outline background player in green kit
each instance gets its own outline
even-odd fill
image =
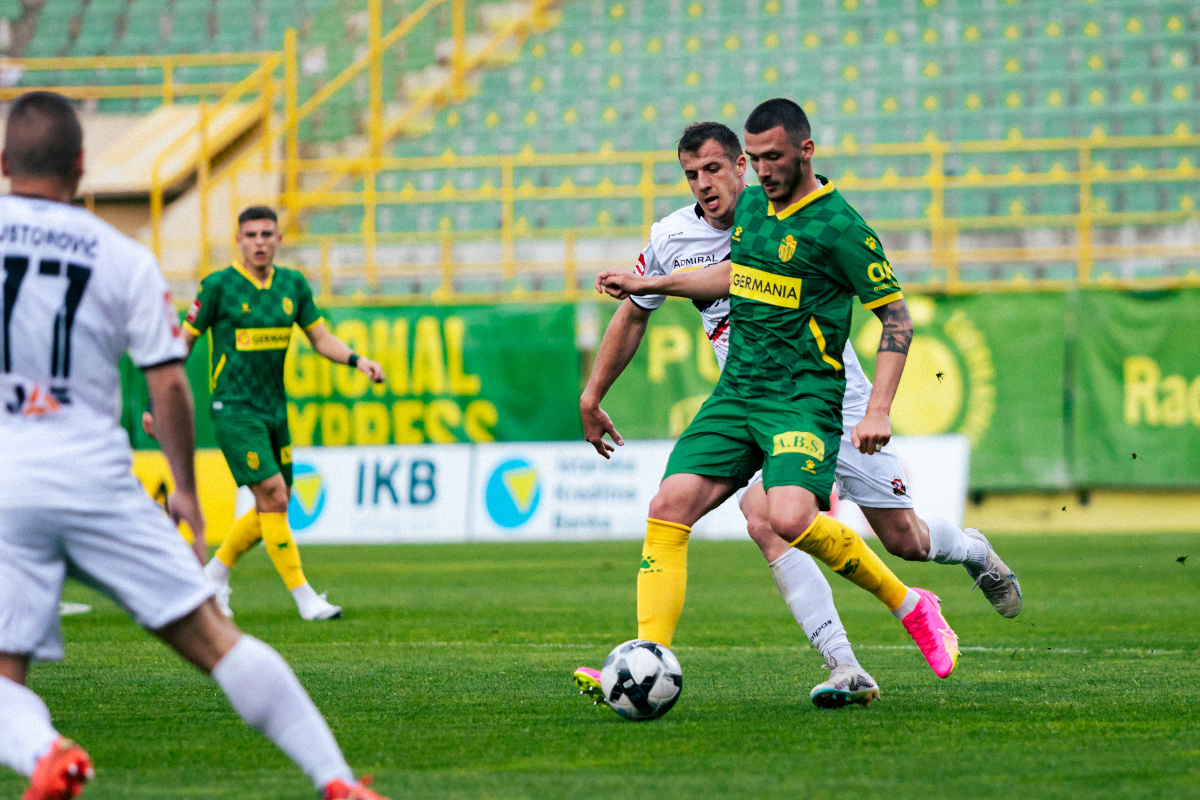
[[[865,415],[852,432],[852,444],[864,454],[878,452],[891,438],[889,414],[912,336],[912,325],[899,287],[875,234],[827,180],[814,173],[811,162],[814,147],[806,114],[791,100],[775,99],[757,106],[745,123],[745,150],[761,184],[743,190],[733,218],[731,280],[714,295],[730,294],[731,336],[726,364],[716,388],[673,449],[661,487],[651,504],[638,588],[639,637],[669,645],[683,606],[686,583],[686,547],[691,525],[730,496],[761,467],[771,528],[791,545],[802,549],[880,599],[902,622],[939,678],[948,676],[958,661],[957,638],[943,618],[935,595],[904,586],[852,529],[826,515],[840,440],[845,371],[839,359],[848,337],[854,296],[880,317],[883,327],[874,385]]]
[[[240,557],[261,539],[305,621],[339,617],[342,610],[314,591],[303,574],[299,554],[286,520],[292,479],[292,462],[283,377],[284,361],[294,325],[301,326],[316,351],[336,363],[359,369],[377,383],[385,379],[380,365],[355,353],[325,326],[306,278],[299,271],[273,266],[280,239],[275,211],[262,206],[245,209],[239,216],[238,243],[243,260],[205,278],[182,326],[189,351],[196,339],[208,332],[211,355],[210,369],[211,413],[214,433],[238,486],[249,486],[255,498],[255,508],[237,520],[204,571],[218,588],[218,602],[229,616],[229,573]],[[152,430],[152,420],[145,418],[148,430]]]

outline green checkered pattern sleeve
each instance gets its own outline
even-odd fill
[[[903,298],[901,289],[876,234],[863,221],[855,221],[841,232],[831,251],[832,260],[848,281],[866,309],[874,309]]]
[[[322,315],[315,301],[311,287],[302,273],[297,272],[297,304],[296,321],[305,331],[322,319]]]
[[[196,297],[185,318],[185,325],[189,332],[198,337],[206,331],[212,325],[216,318],[221,297],[221,272],[216,272],[202,280]]]

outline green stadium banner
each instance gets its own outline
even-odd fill
[[[1063,414],[1066,296],[1060,293],[1023,293],[949,297],[908,297],[915,328],[908,364],[893,409],[895,432],[906,435],[964,433],[973,443],[971,476],[972,488],[1004,490],[1066,486],[1069,482]],[[669,301],[652,314],[641,349],[602,404],[623,436],[634,438],[673,437],[682,431],[719,378],[717,365],[695,309],[684,301]],[[851,338],[869,377],[873,372],[881,325],[872,313],[858,309]],[[614,303],[603,311],[606,319],[616,310]]]
[[[294,333],[285,372],[290,427],[294,445],[361,445],[578,439],[582,436],[578,413],[579,360],[575,344],[575,308],[569,304],[508,304],[487,306],[342,307],[327,309],[325,316],[330,329],[356,351],[381,362],[388,380],[374,386],[363,373],[332,363],[315,353],[302,333]],[[198,446],[215,446],[208,417],[207,346],[202,338],[189,360],[188,370],[198,407]],[[126,361],[123,382],[125,409],[123,420],[136,447],[154,447],[137,424],[146,400],[144,380]]]
[[[1155,293],[1081,292],[1074,296],[1075,350],[1075,376],[1072,402],[1073,478],[1078,485],[1179,487],[1200,485],[1200,359],[1197,355],[1197,335],[1200,330],[1200,290]]]

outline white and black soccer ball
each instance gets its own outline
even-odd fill
[[[605,701],[621,716],[629,720],[640,721],[655,719],[667,713],[677,701],[682,687],[682,675],[679,661],[669,649],[652,641],[634,639],[617,646],[607,658],[601,670],[601,687]]]

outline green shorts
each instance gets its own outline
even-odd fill
[[[731,478],[743,486],[761,467],[765,489],[783,485],[801,486],[815,494],[821,510],[828,511],[841,435],[840,409],[830,409],[827,402],[815,398],[782,402],[768,399],[712,396],[703,405],[674,447],[664,477],[679,473]]]
[[[292,485],[292,461],[290,436],[286,416],[282,418],[237,410],[223,411],[212,410],[212,419],[214,434],[238,486],[258,484],[277,474],[282,474],[287,485]]]

